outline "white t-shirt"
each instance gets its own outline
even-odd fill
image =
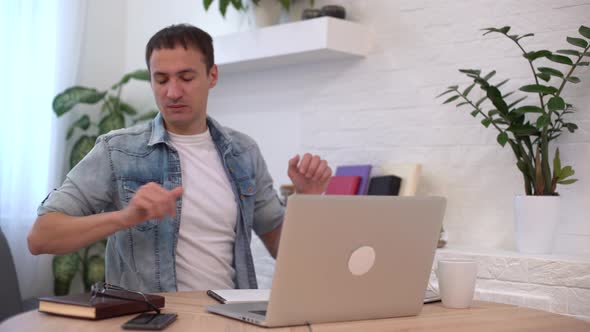
[[[231,184],[225,171],[208,129],[205,133],[194,135],[179,135],[168,132],[172,144],[179,154],[181,168],[183,192],[179,234],[178,243],[176,249],[176,271],[178,291],[234,288],[234,280],[235,271],[232,265],[235,236],[235,229],[237,218],[237,205]]]

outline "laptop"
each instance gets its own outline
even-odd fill
[[[268,302],[260,302],[221,304],[206,306],[207,311],[262,326],[273,327],[397,317],[418,315],[422,308],[447,200],[438,197],[294,195],[289,198],[285,216],[272,286]]]

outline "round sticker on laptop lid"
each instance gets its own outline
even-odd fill
[[[365,274],[370,271],[374,264],[375,260],[375,251],[372,247],[366,246],[362,246],[354,251],[351,255],[348,262],[348,266],[349,270],[352,274],[356,276],[360,276]]]

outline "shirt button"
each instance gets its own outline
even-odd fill
[[[253,192],[253,188],[252,187],[248,187],[247,191],[248,193],[252,193]]]

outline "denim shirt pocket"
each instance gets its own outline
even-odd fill
[[[254,180],[249,177],[245,177],[237,180],[237,185],[239,192],[240,196],[239,196],[243,210],[244,216],[243,216],[245,223],[249,227],[251,227],[253,223],[253,219],[255,203],[256,185]]]
[[[148,183],[153,182],[158,184],[162,186],[162,180],[153,180],[133,179],[127,178],[121,180],[122,184],[123,192],[122,199],[126,207],[127,206],[139,188],[144,185]],[[150,230],[157,226],[159,222],[157,219],[151,219],[132,227],[137,230],[142,232]]]

